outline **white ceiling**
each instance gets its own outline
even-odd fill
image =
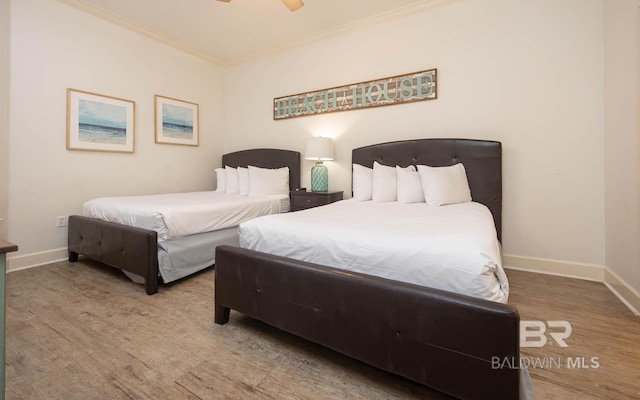
[[[293,13],[279,0],[232,0],[230,4],[212,0],[58,0],[70,5],[152,37],[221,65],[230,65],[314,40],[404,15],[442,3],[448,0],[303,0],[306,5]]]

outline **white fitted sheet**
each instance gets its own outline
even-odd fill
[[[492,215],[485,205],[473,202],[436,207],[423,203],[405,204],[394,202],[383,203],[368,201],[360,202],[350,199],[324,206],[287,214],[266,216],[242,223],[239,227],[241,247],[286,257],[454,292],[498,302],[507,303],[509,288],[507,278],[502,267],[500,248]]]
[[[179,237],[175,239],[166,241],[162,241],[158,243],[158,258],[159,274],[163,279],[163,283],[169,283],[187,276],[211,266],[215,263],[215,251],[217,246],[222,245],[228,245],[239,246],[237,226],[220,230]],[[124,274],[136,283],[144,284],[144,278],[138,275],[123,270]]]
[[[261,216],[290,211],[289,195],[244,196],[212,191],[179,193],[138,196],[104,197],[84,202],[82,215],[102,220],[157,231],[159,241],[172,239],[183,236],[223,229],[236,226],[245,221]]]

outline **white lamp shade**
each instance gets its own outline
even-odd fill
[[[325,161],[329,161],[334,159],[334,153],[333,142],[331,138],[323,137],[313,137],[308,141],[305,154],[305,158],[308,160]]]

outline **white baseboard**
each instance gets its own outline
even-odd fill
[[[68,251],[66,247],[57,249],[11,257],[7,259],[7,273],[44,265],[56,262],[63,261],[68,259]]]
[[[636,315],[640,315],[640,293],[621,278],[614,272],[610,268],[606,267],[605,270],[604,284]]]
[[[615,273],[609,268],[603,266],[588,264],[573,263],[555,260],[525,257],[503,254],[503,264],[505,268],[530,272],[574,278],[599,282],[604,283],[611,292],[617,297],[636,315],[640,315],[640,293]]]
[[[548,259],[525,257],[506,254],[503,254],[503,264],[505,268],[546,274],[580,279],[600,282],[604,282],[605,275],[603,266],[588,264],[574,263]]]

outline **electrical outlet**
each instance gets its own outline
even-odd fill
[[[57,227],[65,227],[66,225],[66,216],[58,216],[57,219]]]

